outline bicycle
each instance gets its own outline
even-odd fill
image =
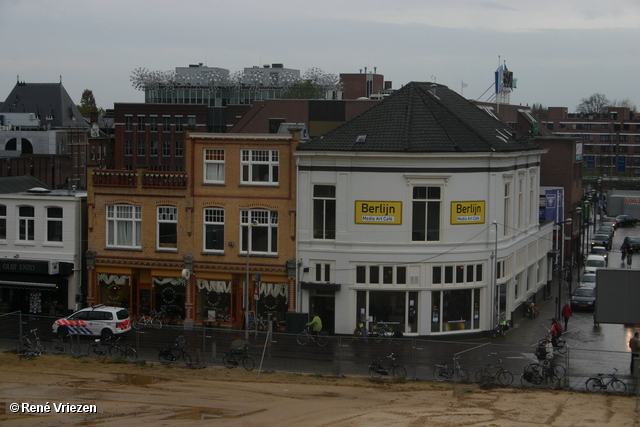
[[[483,384],[491,384],[497,381],[500,385],[507,386],[512,384],[514,378],[512,373],[504,368],[502,365],[502,359],[499,359],[497,366],[493,366],[489,364],[485,367],[478,370],[475,375],[476,382]],[[498,368],[495,374],[491,374],[490,369]]]
[[[505,336],[506,332],[509,328],[509,326],[507,322],[504,317],[501,317],[501,321],[498,324],[492,331],[492,338],[496,338]]]
[[[532,318],[536,318],[539,314],[539,309],[535,305],[535,304],[532,299],[528,299],[525,303],[525,314]]]
[[[544,381],[550,389],[559,389],[561,386],[561,380],[558,376],[554,374],[552,368],[550,370],[551,364],[544,364],[540,365],[540,363],[531,363],[524,367],[524,371],[520,378],[520,381],[523,386],[529,388],[535,385],[541,385]]]
[[[192,363],[191,358],[186,351],[186,342],[183,336],[181,334],[176,340],[173,346],[169,345],[164,348],[159,350],[158,358],[160,362],[164,365],[168,365],[181,359],[181,358],[187,366],[191,366]],[[178,353],[174,353],[175,350]]]
[[[396,332],[394,332],[392,328],[387,325],[383,323],[379,323],[376,328],[369,332],[369,335],[373,337],[374,341],[377,343],[381,342],[384,339],[388,339],[388,344],[394,344],[398,345],[402,344],[395,339],[397,337]]]
[[[566,341],[560,338],[556,338],[556,346],[553,346],[553,350],[558,353],[561,354],[566,354],[567,350],[567,346]],[[544,346],[545,344],[545,340],[543,339],[538,342],[538,346]],[[549,329],[549,334],[551,334],[551,332]]]
[[[44,350],[44,346],[38,335],[38,331],[36,327],[27,333],[24,333],[22,337],[22,344],[23,348],[21,356],[20,354],[20,359],[30,359],[34,357],[40,356]],[[33,343],[30,338],[33,335]]]
[[[359,323],[354,332],[351,342],[356,341],[362,340],[367,344],[369,339],[373,339],[377,344],[383,339],[382,335],[373,329],[367,330],[364,323]]]
[[[91,343],[87,349],[87,355],[90,355],[90,352],[99,357],[104,356],[108,354],[112,344],[109,339],[103,339],[97,338]]]
[[[109,355],[114,358],[117,359],[125,358],[131,362],[136,362],[138,359],[137,351],[132,347],[129,346],[129,343],[121,342],[122,337],[118,337],[115,341],[110,344],[108,351]]]
[[[131,321],[131,325],[134,329],[139,330],[143,327],[148,326],[154,329],[158,330],[162,328],[163,323],[158,317],[158,312],[154,310],[150,312],[149,316],[140,316],[135,318]]]
[[[306,345],[310,340],[316,343],[317,345],[322,347],[327,345],[328,341],[328,336],[321,332],[317,335],[309,333],[309,327],[305,327],[296,337],[298,344],[302,345]]]
[[[241,364],[248,372],[254,369],[255,364],[251,356],[247,354],[248,349],[248,345],[246,344],[239,347],[230,349],[223,357],[223,363],[226,367],[231,369],[236,367]]]
[[[377,379],[381,378],[384,375],[388,375],[391,373],[395,378],[402,379],[406,378],[407,374],[406,369],[402,366],[397,364],[395,357],[393,353],[385,357],[391,360],[391,366],[388,368],[384,367],[381,359],[371,362],[368,369],[371,377]]]
[[[606,374],[598,373],[596,377],[592,377],[585,381],[585,385],[586,389],[591,392],[596,392],[609,389],[610,388],[615,392],[622,394],[626,394],[627,390],[626,384],[621,380],[617,378],[616,373],[619,369],[615,368],[613,374]]]
[[[449,368],[446,362],[442,364],[436,366],[433,373],[434,377],[438,382],[442,382],[449,379],[453,379],[455,383],[456,382],[469,382],[469,376],[467,372],[460,366],[458,362],[457,356],[454,360],[454,368]]]
[[[80,346],[78,342],[74,339],[72,335],[62,335],[58,337],[58,340],[52,343],[52,353],[57,355],[70,352],[74,356],[80,355]]]

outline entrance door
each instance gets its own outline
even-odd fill
[[[310,299],[310,317],[312,317],[314,312],[317,312],[323,324],[323,331],[331,334],[335,332],[335,295],[329,296],[312,296]]]

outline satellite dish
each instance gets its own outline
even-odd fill
[[[188,280],[191,276],[191,271],[188,269],[183,269],[181,274],[183,279]]]

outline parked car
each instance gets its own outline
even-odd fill
[[[579,283],[579,287],[595,288],[596,286],[596,274],[594,273],[584,273],[580,279]]]
[[[627,248],[630,249],[635,252],[640,251],[640,237],[634,236],[626,236],[623,242],[623,245],[626,245]]]
[[[629,215],[617,215],[619,216],[616,216],[617,227],[635,226],[637,221],[637,219]]]
[[[591,243],[591,247],[599,246],[603,246],[604,247],[608,250],[612,249],[612,237],[606,234],[597,234],[592,238]]]
[[[127,309],[120,307],[112,307],[101,304],[88,308],[82,309],[64,318],[56,320],[53,324],[52,329],[54,334],[63,335],[80,335],[99,336],[104,339],[109,339],[114,335],[128,332],[131,328],[129,313]]]
[[[617,228],[617,223],[614,218],[614,220],[610,221],[603,221],[599,224],[602,226],[610,226],[614,228],[615,231]]]
[[[608,266],[608,252],[606,248],[602,246],[593,246],[591,249],[591,254],[596,255],[600,255],[604,257]]]
[[[585,268],[584,273],[595,273],[598,268],[604,268],[607,266],[605,258],[599,255],[589,255],[586,260],[585,264]]]
[[[595,288],[579,287],[574,290],[574,291],[571,297],[571,307],[577,309],[594,309],[596,300],[595,293]]]

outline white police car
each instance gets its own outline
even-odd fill
[[[95,306],[79,310],[69,316],[55,321],[52,328],[54,334],[63,335],[71,334],[76,335],[99,336],[104,339],[109,339],[114,335],[128,332],[131,328],[129,313],[127,309],[120,307],[112,307],[101,304]]]

